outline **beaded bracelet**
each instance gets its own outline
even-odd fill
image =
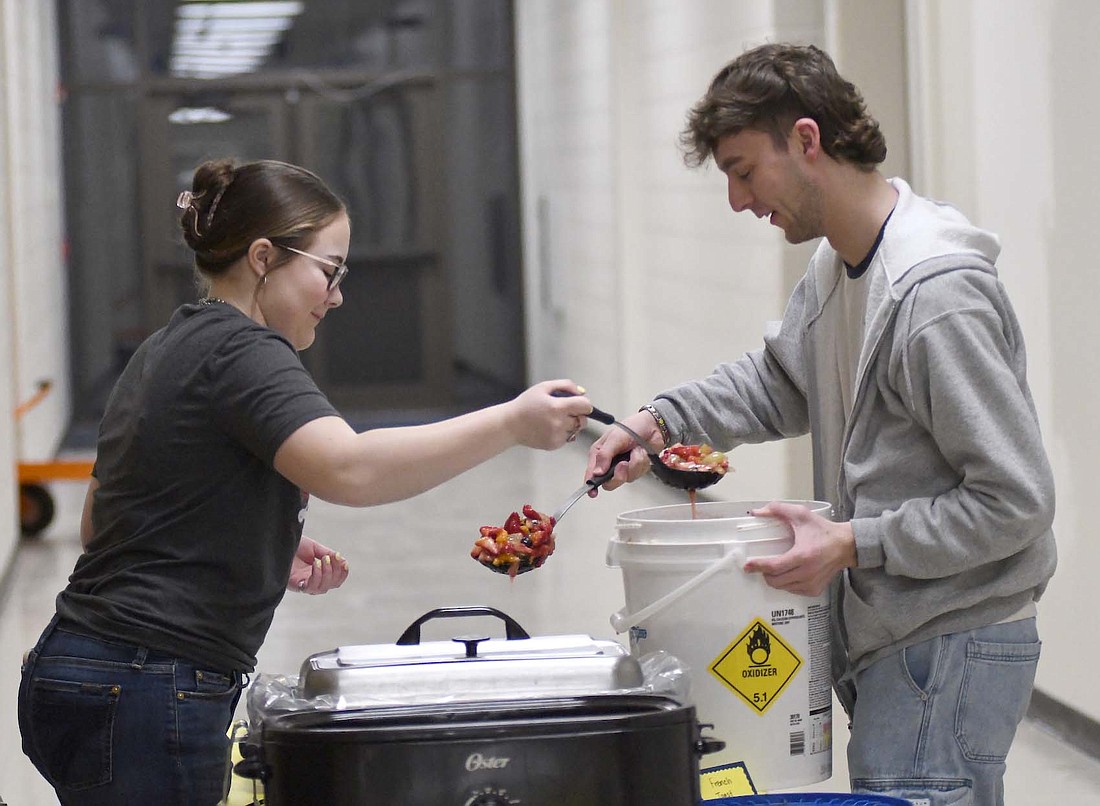
[[[652,404],[646,404],[638,410],[641,411],[646,411],[654,418],[665,446],[670,445],[672,441],[668,426],[664,418]]]

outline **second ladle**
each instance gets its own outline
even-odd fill
[[[646,453],[654,473],[659,480],[674,488],[691,491],[708,487],[718,482],[724,474],[716,471],[686,470],[672,467],[665,463],[658,454],[651,451],[646,440],[612,415],[594,407],[587,416],[604,424],[618,427],[631,436],[634,440]],[[612,472],[617,463],[618,455],[609,467]]]

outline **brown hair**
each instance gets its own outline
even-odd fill
[[[817,47],[786,44],[767,44],[745,52],[728,64],[714,77],[706,94],[689,112],[687,126],[679,137],[686,163],[697,168],[712,157],[720,139],[748,128],[771,134],[777,148],[786,148],[786,139],[795,121],[804,117],[812,118],[819,126],[823,150],[832,158],[850,162],[864,170],[871,170],[886,158],[886,144],[877,122],[867,112],[862,96],[856,87],[839,75],[831,58]]]
[[[265,160],[239,164],[229,158],[204,162],[195,170],[190,194],[181,194],[182,213],[180,223],[186,243],[195,252],[195,267],[202,285],[207,285],[209,278],[219,275],[245,254],[256,239],[265,237],[281,245],[303,248],[317,231],[325,227],[347,208],[345,204],[331,192],[320,178],[306,169],[278,161]]]

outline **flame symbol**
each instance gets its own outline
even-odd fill
[[[761,624],[757,624],[756,628],[751,635],[747,646],[747,650],[750,662],[754,665],[758,666],[767,663],[770,656],[770,639],[768,634]]]

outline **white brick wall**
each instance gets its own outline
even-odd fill
[[[820,4],[585,0],[527,0],[517,5],[522,126],[530,288],[540,288],[540,272],[550,273],[557,310],[546,312],[537,298],[528,302],[534,375],[569,375],[588,387],[596,403],[624,416],[668,386],[709,372],[716,365],[760,344],[765,320],[779,317],[795,279],[784,270],[782,235],[751,218],[735,217],[726,204],[724,180],[715,170],[690,171],[684,165],[677,141],[689,108],[705,90],[714,73],[749,41],[777,38],[821,39],[823,14]],[[733,459],[739,471],[722,492],[727,497],[809,496],[805,474],[788,474],[791,455],[805,456],[805,444],[798,442],[743,450]],[[549,226],[535,214],[539,198],[549,210]]]
[[[525,247],[529,269],[527,309],[532,328],[528,364],[533,380],[569,375],[590,387],[595,395],[619,385],[621,352],[616,301],[618,251],[614,148],[615,136],[613,107],[612,6],[607,0],[537,1],[516,4],[521,52],[531,55],[518,65],[520,87],[521,169],[525,198]],[[609,408],[616,403],[605,397],[601,401]]]
[[[59,134],[57,40],[54,4],[23,0],[0,0],[0,144],[4,145],[0,166],[0,254],[3,263],[0,302],[4,323],[0,346],[0,393],[5,409],[0,429],[0,483],[5,491],[15,491],[14,470],[17,460],[52,458],[64,433],[70,415],[67,329],[68,309],[62,251],[62,214]],[[0,500],[0,568],[6,562],[18,539],[17,500],[7,493]],[[17,403],[30,397],[43,378],[54,384],[46,400],[14,424],[12,414]]]
[[[0,576],[6,567],[17,540],[17,495],[14,466],[16,460],[14,420],[10,414],[16,405],[13,377],[13,334],[11,328],[0,326],[0,409],[3,413],[0,417],[0,489],[3,493],[0,497]],[[10,209],[6,190],[0,190],[3,195],[0,199],[0,260],[4,261],[0,269],[0,310],[7,314],[12,306],[13,282]],[[0,122],[0,189],[6,189],[9,183],[10,171],[7,127]],[[0,0],[0,49],[7,53],[12,42],[12,35],[9,25],[9,0]],[[8,108],[8,80],[2,63],[0,63],[0,109]]]

